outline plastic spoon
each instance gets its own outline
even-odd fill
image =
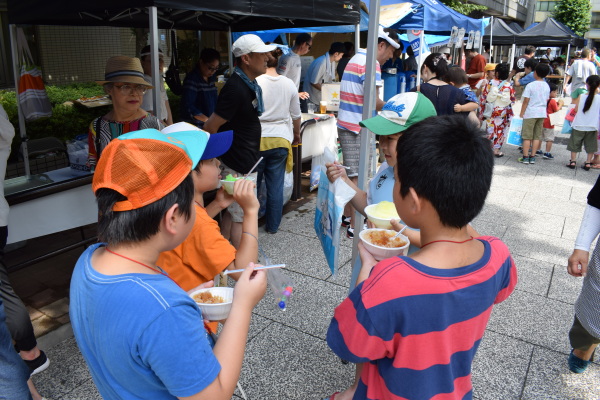
[[[398,238],[402,233],[408,226],[406,224],[401,230],[396,233],[397,234],[393,236],[390,240],[392,240]]]
[[[251,169],[245,176],[246,177],[252,173],[263,159],[265,157],[260,157],[256,163]]]

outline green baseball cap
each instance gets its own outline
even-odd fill
[[[438,115],[431,101],[420,92],[406,92],[394,96],[387,101],[378,115],[374,117],[360,122],[361,126],[365,127],[377,135],[390,135],[401,132],[407,129],[411,126],[429,117]]]

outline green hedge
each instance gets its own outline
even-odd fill
[[[79,83],[63,86],[45,86],[53,109],[52,117],[40,119],[26,123],[28,139],[33,139],[54,136],[64,142],[88,131],[89,124],[95,118],[109,112],[111,106],[107,106],[89,109],[75,105],[66,105],[65,103],[84,97],[91,97],[104,94],[102,87],[94,83]],[[11,90],[0,90],[0,103],[6,111],[16,131],[16,137],[13,141],[13,156],[20,145],[20,136],[15,92]],[[175,120],[179,120],[179,97],[173,94],[167,89],[170,104]]]

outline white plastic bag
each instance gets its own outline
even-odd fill
[[[325,168],[320,168],[320,182],[318,189],[314,226],[317,236],[321,243],[327,262],[332,274],[335,274],[338,268],[341,217],[345,206],[355,195],[356,191],[353,189],[341,179],[337,179],[331,184],[326,175]],[[327,147],[322,156],[323,165],[327,162],[334,162],[336,157]]]
[[[323,165],[324,167],[325,162],[323,159],[323,154],[319,154],[321,155],[313,156],[312,160],[310,178],[310,182],[309,191],[313,192],[312,191],[318,188],[320,180],[321,174],[321,169]]]
[[[90,171],[90,167],[87,165],[89,151],[88,146],[87,138],[87,134],[77,136],[74,140],[67,142],[67,151],[69,160],[70,168],[75,170],[82,171]]]

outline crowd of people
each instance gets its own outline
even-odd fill
[[[538,62],[530,45],[511,71],[507,63],[491,64],[473,48],[466,51],[466,69],[453,65],[445,49],[427,56],[420,67],[423,81],[411,92],[398,94],[385,101],[376,96],[374,117],[363,120],[367,51],[336,41],[302,73],[300,58],[312,49],[312,35],[299,33],[289,53],[248,33],[232,43],[235,64],[219,93],[215,85],[221,57],[215,49],[203,49],[198,64],[184,79],[179,123],[175,123],[164,89],[151,86],[150,47],[143,48],[139,58],[116,56],[107,60],[104,80],[98,81],[112,100],[112,110],[89,123],[89,165],[99,210],[98,243],[88,248],[77,261],[71,281],[70,316],[75,338],[101,396],[108,398],[161,398],[230,399],[239,379],[252,310],[265,293],[268,275],[255,267],[259,249],[257,189],[266,184],[265,232],[276,235],[282,218],[284,174],[293,168],[292,145],[301,142],[300,115],[307,102],[318,104],[323,83],[341,82],[337,130],[344,161],[324,165],[329,181],[343,180],[357,192],[341,217],[349,238],[354,236],[354,209],[364,214],[365,206],[387,200],[394,203],[401,219],[392,221],[395,231],[405,228],[412,245],[405,256],[378,261],[359,243],[360,270],[354,290],[334,311],[326,341],[336,356],[356,364],[356,377],[345,390],[327,397],[331,400],[379,398],[472,398],[471,366],[494,305],[508,298],[517,284],[516,265],[502,240],[480,234],[469,224],[483,208],[490,187],[495,157],[503,157],[502,147],[510,126],[517,96],[515,88],[522,87],[523,141],[521,163],[533,164],[539,151],[550,160],[554,129],[548,118],[564,105],[557,99],[559,86],[544,79],[559,73],[559,63],[547,51]],[[597,315],[600,259],[598,245],[588,265],[590,244],[599,233],[600,178],[591,193],[575,251],[569,260],[569,274],[586,277],[569,337],[573,348],[567,363],[573,372],[584,372],[600,339]],[[587,155],[583,169],[598,168],[599,77],[589,49],[564,72],[574,104],[569,150],[573,169],[583,144]],[[232,308],[217,337],[216,321],[205,321],[189,292],[214,285],[213,278],[225,270],[242,270],[231,275],[236,282]],[[36,388],[24,386],[31,374],[47,367],[47,359],[28,335],[23,343],[4,327],[4,307],[9,328],[15,325],[15,315],[4,295],[0,304],[0,337],[3,345],[12,335],[30,368],[29,374],[14,352],[10,362],[23,378],[12,386],[33,395]],[[382,91],[381,64],[407,70],[420,68],[414,56],[402,59],[403,48],[396,30],[378,29],[375,78],[376,92]],[[379,151],[385,160],[365,191],[356,185],[363,127],[379,136]],[[156,116],[148,97],[151,90],[161,90],[160,116]],[[232,196],[219,187],[220,178],[237,175]],[[204,194],[216,190],[212,202]],[[542,137],[546,143],[545,153],[540,148]]]

